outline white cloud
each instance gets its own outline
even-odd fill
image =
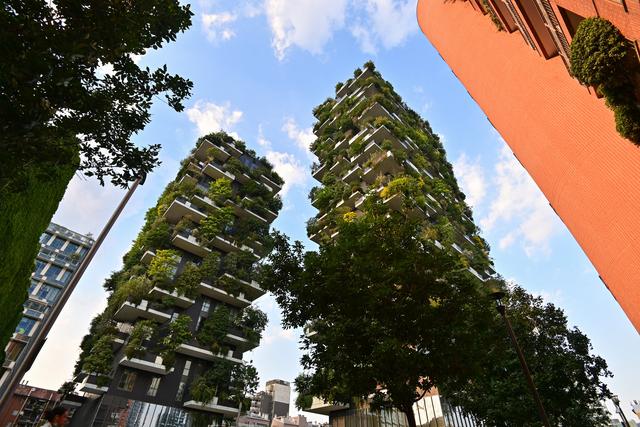
[[[415,13],[416,7],[415,0],[367,0],[366,9],[369,18],[371,30],[386,49],[395,47],[403,43],[412,33],[417,32],[417,28]]]
[[[358,23],[351,28],[351,34],[355,37],[359,44],[361,49],[364,53],[373,54],[377,53],[376,45],[375,47],[374,37],[367,27],[368,26]]]
[[[267,160],[273,165],[275,170],[284,180],[284,184],[280,193],[284,197],[293,186],[305,186],[307,180],[306,169],[298,159],[293,154],[274,151],[269,151],[266,155]]]
[[[300,129],[294,119],[290,117],[286,118],[282,128],[282,131],[286,132],[287,136],[297,144],[299,148],[300,148],[307,153],[310,154],[310,145],[314,142],[316,138],[311,127],[304,129]]]
[[[222,105],[218,105],[214,103],[198,100],[193,107],[186,110],[187,118],[197,126],[199,135],[204,135],[213,132],[224,130],[232,136],[237,138],[237,134],[227,131],[242,119],[243,112],[238,110],[233,110],[228,102]]]
[[[466,155],[463,153],[453,164],[455,174],[462,189],[466,196],[466,201],[470,206],[477,207],[482,201],[486,194],[486,182],[483,170],[478,161],[470,162]]]
[[[228,40],[235,36],[235,32],[231,29],[230,25],[238,19],[237,15],[230,12],[223,12],[216,14],[209,14],[203,13],[201,17],[202,21],[203,29],[205,32],[209,41],[214,42],[220,40]]]
[[[493,182],[499,193],[490,205],[488,214],[479,222],[485,231],[490,231],[498,224],[502,225],[509,224],[510,230],[500,240],[499,244],[501,249],[506,249],[516,242],[520,242],[527,255],[532,256],[537,253],[550,254],[549,240],[561,229],[561,224],[542,193],[537,187],[526,171],[511,154],[510,150],[505,146],[501,152],[499,161],[495,168],[496,172]]]
[[[295,46],[315,54],[322,53],[324,45],[330,40],[334,32],[344,26],[347,4],[347,0],[265,0],[265,10],[272,33],[272,43],[277,59],[282,60],[290,47]]]
[[[281,340],[288,341],[292,341],[297,338],[294,329],[289,329],[285,330],[279,325],[275,326],[271,326],[268,328],[262,341],[263,345],[269,345],[277,341]]]

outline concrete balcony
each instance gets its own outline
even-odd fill
[[[201,257],[205,256],[212,251],[203,245],[192,235],[187,233],[179,233],[174,236],[172,240],[172,244],[178,248],[195,255]]]
[[[356,165],[351,169],[343,176],[342,181],[346,183],[350,183],[352,182],[359,181],[362,173],[363,171],[360,165]]]
[[[120,308],[116,312],[113,317],[114,320],[121,322],[132,322],[139,318],[158,321],[158,322],[163,323],[171,319],[171,315],[162,311],[152,308],[147,300],[142,300],[138,305],[128,301],[124,302]]]
[[[169,371],[162,363],[162,357],[157,356],[154,361],[146,360],[135,358],[128,359],[127,357],[123,357],[119,362],[119,365],[122,366],[156,374],[162,375],[166,375]]]
[[[251,282],[240,279],[235,276],[228,273],[224,273],[221,277],[226,278],[235,282],[241,285],[242,290],[244,294],[248,300],[252,301],[265,294],[266,293],[254,279]]]
[[[244,337],[238,332],[231,332],[226,335],[226,341],[237,346],[238,348],[242,348],[243,350],[247,351],[253,348],[257,347],[258,344],[254,344],[250,343],[248,339]]]
[[[391,120],[400,120],[396,116],[392,114],[383,106],[380,103],[376,102],[366,109],[361,115],[358,119],[359,122],[369,119],[373,120],[379,117],[383,117],[387,118]]]
[[[314,171],[312,173],[313,178],[320,182],[321,182],[326,173],[328,172],[329,168],[327,164],[322,164],[321,166]]]
[[[387,151],[387,152],[374,160],[373,164],[364,170],[363,174],[363,178],[369,185],[373,184],[378,176],[383,175],[394,175],[402,171],[402,167],[391,151]]]
[[[181,308],[187,308],[194,304],[195,300],[186,297],[177,293],[176,291],[170,292],[164,289],[158,287],[154,287],[149,293],[150,297],[164,300],[165,299],[171,300],[174,305]]]
[[[210,412],[218,414],[222,414],[231,417],[236,416],[238,412],[238,408],[232,407],[230,403],[222,403],[217,396],[212,401],[207,403],[199,402],[191,400],[184,402],[183,407],[190,409]]]
[[[373,155],[383,152],[383,149],[379,146],[377,142],[371,140],[360,153],[355,156],[351,158],[351,162],[355,164],[362,164]]]
[[[225,359],[231,361],[235,363],[243,363],[241,359],[233,358],[233,351],[229,350],[226,355],[220,354],[222,353],[215,354],[211,351],[200,347],[195,345],[186,344],[182,344],[176,348],[176,352],[178,353],[208,361],[214,361],[218,359]]]
[[[236,216],[243,219],[250,219],[257,220],[264,223],[268,223],[268,220],[247,208],[243,207],[240,205],[228,199],[225,203],[227,206],[232,207]]]
[[[12,360],[7,360],[5,359],[2,364],[2,368],[8,370],[13,370],[16,364],[16,362]]]
[[[145,251],[140,260],[142,263],[146,264],[150,264],[150,263],[156,255],[154,251]]]
[[[215,163],[208,163],[203,167],[203,172],[209,176],[215,179],[225,178],[233,181],[236,179],[235,175],[228,172],[223,169],[221,165],[213,164]]]
[[[230,156],[229,152],[226,151],[222,146],[216,145],[209,141],[210,140],[205,139],[198,147],[194,153],[195,157],[202,161],[208,160],[209,149],[214,149],[213,153],[216,160],[222,161],[226,161]]]
[[[197,185],[198,179],[187,173],[188,174],[183,175],[181,179],[180,179],[178,183],[180,185],[191,184],[195,185],[196,183]]]
[[[265,207],[265,212],[264,214],[265,218],[269,223],[273,221],[277,218],[277,214],[274,212]],[[246,196],[242,199],[245,200],[246,200],[250,202],[254,202],[252,201],[254,200]]]
[[[184,217],[186,217],[198,223],[207,216],[203,209],[192,203],[183,199],[177,198],[179,199],[174,200],[164,214],[164,218],[171,223],[176,223]]]
[[[237,296],[230,294],[222,289],[206,283],[202,282],[198,286],[198,291],[203,295],[218,301],[224,302],[235,307],[242,308],[249,306],[251,302],[245,298],[245,294],[243,292],[239,292]]]
[[[376,129],[365,138],[365,142],[371,141],[375,141],[378,145],[382,145],[384,141],[390,141],[394,149],[407,149],[407,145],[403,142],[398,139],[386,126],[382,125]]]
[[[85,378],[80,385],[79,391],[92,394],[101,395],[108,391],[108,386],[101,386],[97,385],[98,380],[97,376],[92,374],[88,374]]]
[[[355,191],[347,198],[342,200],[336,204],[336,207],[347,206],[353,209],[355,206],[357,201],[363,197],[363,195],[361,191]]]
[[[282,185],[276,183],[267,177],[268,176],[261,175],[259,178],[262,183],[267,185],[273,189],[273,192],[278,192],[282,189]]]
[[[334,163],[334,165],[330,168],[330,172],[334,174],[335,176],[339,176],[347,169],[351,166],[351,164],[349,160],[345,158],[341,157],[338,161]]]
[[[383,200],[383,203],[395,210],[399,212],[405,212],[410,218],[417,219],[424,219],[428,217],[427,213],[417,206],[414,206],[410,208],[405,208],[405,204],[406,198],[403,193],[396,193],[387,198]]]
[[[313,397],[311,406],[308,408],[303,408],[304,411],[327,416],[332,412],[340,410],[347,409],[348,406],[337,403],[330,403],[316,397]]]

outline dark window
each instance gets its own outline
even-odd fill
[[[68,282],[72,275],[72,272],[68,270],[65,270],[63,273],[62,278],[61,276],[60,281],[66,284]]]
[[[43,284],[40,288],[37,294],[38,297],[47,301],[52,304],[56,301],[60,293],[59,289],[53,286]]]
[[[84,247],[81,247],[80,250],[79,255],[80,253],[80,257],[84,257],[84,255],[88,252],[88,248]]]
[[[51,236],[51,234],[47,233],[43,233],[40,238],[40,243],[45,244],[50,240]]]
[[[162,377],[156,376],[152,378],[151,383],[147,392],[148,397],[149,396],[156,396],[159,386],[161,378]]]
[[[62,268],[58,266],[54,265],[50,265],[45,274],[46,276],[47,277],[53,279],[57,279],[58,275],[62,272]]]
[[[54,248],[59,249],[63,246],[66,241],[66,240],[56,237],[50,245],[50,246]]]
[[[125,369],[120,379],[118,386],[119,389],[131,392],[135,383],[136,376],[135,372],[131,371],[132,370]]]
[[[40,260],[36,260],[35,263],[35,274],[39,275],[47,264],[47,263]]]
[[[65,248],[64,251],[64,253],[69,254],[75,253],[77,250],[79,246],[80,245],[74,244],[76,243],[69,242]]]
[[[27,317],[23,317],[20,321],[16,328],[15,332],[24,335],[28,335],[29,333],[35,325],[36,324],[36,320]]]
[[[31,294],[32,294],[35,289],[38,285],[39,282],[32,280],[30,284],[29,290],[28,293]]]

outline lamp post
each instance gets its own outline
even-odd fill
[[[551,425],[545,411],[544,407],[537,390],[523,354],[512,327],[509,319],[506,314],[506,306],[501,302],[505,295],[505,293],[501,291],[497,291],[490,294],[490,295],[496,302],[496,309],[503,319],[505,323],[509,336],[518,356],[522,370],[538,410],[541,421],[545,427],[551,427]]]
[[[616,410],[621,417],[623,421],[623,423],[625,427],[629,427],[630,425],[621,407],[620,406],[620,401],[617,395],[612,395],[611,399],[616,409]]]

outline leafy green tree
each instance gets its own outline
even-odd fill
[[[232,192],[231,181],[226,178],[220,178],[210,183],[207,195],[212,200],[216,203],[222,205],[226,200],[232,196]]]
[[[152,340],[157,331],[157,323],[152,320],[140,320],[135,325],[129,337],[129,339],[124,351],[125,356],[130,359],[133,358],[140,358],[146,353],[147,349],[144,343],[147,341]]]
[[[113,355],[112,344],[114,337],[112,334],[104,334],[95,343],[91,349],[87,357],[85,357],[83,361],[82,370],[90,374],[96,374],[98,377],[97,381],[99,386],[105,385],[108,381],[108,377],[107,377],[111,370],[113,361]]]
[[[259,379],[257,369],[250,362],[234,365],[231,371],[231,378],[229,390],[230,393],[229,398],[238,404],[238,417],[241,415],[243,407],[247,407],[250,406],[250,397],[256,393],[259,383]],[[236,418],[236,426],[238,420]]]
[[[259,345],[263,333],[268,323],[268,317],[263,311],[255,307],[249,306],[242,311],[242,315],[237,318],[237,326],[241,328],[245,337],[248,339],[251,344],[256,346]]]
[[[194,380],[190,388],[190,393],[192,398],[197,401],[205,404],[211,402],[215,396],[223,400],[228,396],[229,388],[233,366],[233,362],[226,360],[221,360],[214,364]]]
[[[200,225],[197,229],[198,237],[208,241],[213,239],[225,231],[227,227],[232,225],[235,217],[234,217],[232,208],[228,207],[223,207],[209,213],[205,219],[201,220]]]
[[[274,294],[283,311],[283,325],[288,328],[305,326],[311,322],[313,333],[303,337],[303,347],[306,352],[301,361],[308,374],[299,378],[297,383],[302,403],[314,394],[328,401],[347,403],[373,395],[373,406],[393,406],[406,414],[410,426],[415,426],[412,405],[442,379],[446,378],[454,384],[465,383],[477,373],[484,346],[478,333],[491,324],[492,317],[480,282],[466,270],[459,257],[449,251],[437,249],[432,239],[424,237],[423,225],[395,212],[389,213],[380,200],[373,197],[365,206],[366,213],[361,218],[340,224],[340,233],[332,244],[322,245],[319,252],[304,252],[300,241],[291,245],[285,236],[274,233],[275,248],[263,270],[261,281],[263,286]]]
[[[220,353],[224,349],[223,342],[228,332],[231,325],[231,311],[225,306],[220,304],[203,323],[197,334],[197,339],[200,344],[209,348],[214,353]]]
[[[575,426],[609,426],[609,416],[601,401],[610,397],[611,393],[601,379],[611,376],[603,359],[592,354],[590,340],[577,328],[569,328],[564,312],[552,304],[544,304],[540,297],[533,297],[520,287],[516,286],[508,292],[505,302],[506,310],[533,376],[546,411],[552,425]],[[520,368],[519,362],[503,324],[498,323],[491,329],[483,332],[490,343],[486,350],[490,355],[481,371],[468,383],[449,387],[445,378],[439,385],[446,394],[448,399],[493,426],[541,426],[535,406]]]
[[[158,144],[140,149],[129,140],[133,134],[143,129],[150,119],[149,111],[154,97],[164,94],[168,105],[179,112],[183,109],[182,100],[190,94],[192,83],[177,75],[168,74],[166,66],[153,70],[139,67],[133,57],[161,47],[190,26],[192,13],[188,5],[182,5],[176,0],[147,0],[124,2],[109,0],[97,2],[57,0],[51,2],[7,0],[3,5],[0,22],[5,31],[2,39],[3,53],[0,63],[0,90],[1,142],[5,165],[0,172],[1,189],[16,172],[20,176],[24,167],[35,163],[43,173],[50,164],[73,161],[71,157],[61,159],[59,145],[77,147],[82,155],[79,169],[103,182],[106,177],[115,185],[125,186],[142,172],[148,172],[157,164]],[[112,65],[113,72],[100,73],[99,66]]]
[[[161,340],[161,350],[160,354],[166,367],[171,367],[175,362],[175,353],[177,348],[181,345],[189,341],[193,336],[190,329],[192,320],[191,317],[185,314],[181,314],[169,324],[167,335]]]
[[[150,263],[148,271],[148,274],[155,283],[165,284],[171,280],[176,271],[179,260],[178,254],[175,250],[171,250],[157,250],[155,256]]]

